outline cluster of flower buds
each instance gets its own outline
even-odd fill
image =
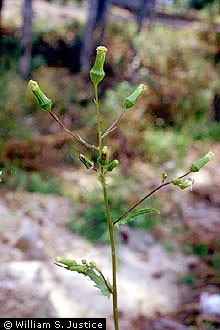
[[[191,178],[183,179],[176,178],[178,179],[173,179],[172,182],[172,184],[177,186],[181,189],[183,190],[189,187],[192,187],[193,181]]]
[[[98,164],[102,166],[106,166],[109,162],[109,155],[107,146],[104,146],[102,149],[102,151],[100,155],[97,160]]]
[[[119,165],[119,161],[115,159],[111,162],[109,164],[109,155],[108,151],[107,146],[105,146],[102,148],[102,152],[101,154],[98,158],[97,161],[100,166],[106,167],[107,172],[110,172]],[[84,164],[84,166],[88,169],[93,169],[94,167],[94,162],[87,158],[85,155],[81,154],[79,156],[80,161]]]
[[[30,80],[29,83],[29,88],[30,88],[37,99],[39,107],[43,110],[46,111],[50,112],[52,107],[52,102],[43,92],[40,88],[37,82],[32,80]]]
[[[97,161],[100,166],[106,166],[106,170],[109,172],[110,172],[119,165],[119,161],[115,159],[111,162],[109,164],[109,154],[107,146],[104,146],[102,149],[101,155],[98,157]]]

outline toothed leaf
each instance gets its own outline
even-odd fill
[[[104,278],[104,277],[100,270],[99,270],[94,262],[87,263],[86,260],[82,260],[82,264],[78,264],[75,260],[71,260],[60,257],[59,257],[57,258],[56,259],[56,264],[63,267],[68,270],[78,272],[76,273],[82,274],[88,277],[95,283],[95,287],[96,287],[101,290],[101,294],[109,298],[111,293],[112,287],[108,280]]]
[[[146,214],[152,213],[156,213],[160,214],[160,211],[156,209],[152,208],[145,208],[147,209],[142,209],[126,216],[126,217],[122,219],[117,223],[116,224],[117,227],[123,224],[125,224],[131,221],[135,218],[141,215]]]
[[[110,293],[108,288],[107,288],[106,284],[100,274],[99,276],[93,269],[88,269],[85,274],[87,276],[95,283],[95,287],[96,287],[101,290],[101,294],[109,298],[110,297]]]

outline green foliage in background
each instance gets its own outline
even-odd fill
[[[28,136],[29,129],[24,128],[24,123],[22,122],[23,116],[27,107],[25,104],[26,98],[25,100],[24,89],[21,79],[11,71],[7,72],[0,68],[1,81],[0,79],[0,107],[1,111],[0,122],[0,142],[1,139],[6,141],[12,138],[24,138]]]
[[[80,210],[75,212],[71,215],[68,225],[68,228],[73,232],[81,235],[87,238],[91,242],[98,242],[102,244],[109,243],[108,230],[106,227],[106,222],[105,207],[103,203],[103,197],[100,191],[95,189],[90,192],[86,192],[74,199],[74,208]],[[109,195],[109,204],[111,207],[112,218],[115,219],[119,217],[126,208],[126,205],[131,202],[137,194],[136,188],[137,184],[133,178],[128,179],[127,177],[117,176],[117,180],[114,180],[111,186],[111,192]],[[129,226],[133,228],[139,228],[145,230],[152,230],[160,224],[162,215],[154,214],[152,215],[141,215],[133,221],[129,223]],[[161,202],[155,197],[148,201],[145,202],[144,207],[152,207],[156,209],[161,209],[162,207]],[[125,188],[128,184],[131,186],[130,190]],[[86,204],[82,203],[82,200],[86,200]]]
[[[90,196],[86,195],[88,204],[82,207],[82,211],[78,214],[73,214],[69,222],[68,226],[70,230],[85,237],[92,242],[107,243],[109,242],[108,231],[106,224],[106,219],[105,206],[103,202],[103,198],[99,191],[94,191]],[[117,218],[121,214],[123,205],[122,206],[122,201],[114,198],[110,198],[109,203],[112,208],[112,214],[113,218]]]
[[[189,0],[189,8],[200,10],[203,9],[207,6],[214,4],[216,2],[217,4],[218,0],[212,0]]]
[[[150,87],[146,98],[139,101],[135,113],[128,113],[120,130],[128,146],[127,154],[150,161],[156,166],[168,162],[170,158],[177,159],[179,166],[190,142],[196,140],[204,143],[220,139],[220,126],[211,119],[213,99],[219,85],[219,69],[214,63],[213,56],[218,51],[214,36],[207,36],[197,30],[187,29],[174,29],[159,25],[154,25],[148,30],[144,29],[137,37],[134,23],[122,25],[116,23],[112,23],[107,27],[106,36],[111,46],[111,62],[107,62],[108,68],[112,74],[106,85],[102,85],[100,94],[103,105],[103,128],[107,127],[107,123],[113,120],[121,111],[123,98],[131,92],[137,81],[147,82]],[[49,119],[42,113],[36,112],[37,105],[31,101],[31,97],[24,88],[21,80],[16,73],[15,58],[19,56],[19,48],[15,37],[11,36],[3,39],[5,50],[1,67],[0,100],[1,111],[0,128],[0,134],[1,154],[7,146],[5,141],[14,138],[27,139],[33,136],[50,134],[54,133],[53,127],[49,124]],[[87,76],[74,75],[74,84],[71,76],[66,68],[55,68],[46,66],[43,58],[38,56],[33,58],[34,69],[33,74],[34,79],[40,80],[43,89],[48,90],[54,105],[54,111],[67,121],[70,129],[87,127],[94,142],[93,128],[95,124],[95,116],[90,116],[94,111],[91,101],[93,92]],[[35,26],[34,43],[41,39],[54,47],[61,36],[68,43],[76,36],[82,34],[81,23],[66,24],[58,30],[52,27],[47,32],[47,27],[43,25]],[[109,137],[113,139],[112,151],[117,158],[117,144],[113,142],[115,137],[114,132]],[[135,73],[132,73],[132,65],[136,66]],[[131,80],[131,85],[121,77]],[[134,49],[137,54],[133,61]],[[117,72],[113,70],[117,65]],[[60,132],[58,127],[55,132]],[[41,125],[36,124],[40,121]]]
[[[185,247],[185,251],[190,254],[193,254],[198,256],[203,257],[207,256],[209,252],[207,246],[201,242],[200,243],[192,245],[190,244],[186,244]]]
[[[12,190],[34,192],[38,192],[44,194],[51,194],[62,195],[62,184],[60,179],[51,175],[52,174],[42,173],[40,174],[36,172],[27,172],[15,167],[10,166],[5,168],[3,177],[2,182],[8,189]]]
[[[207,60],[207,54],[211,51],[207,43],[201,42],[199,33],[190,29],[176,29],[155,25],[148,31],[143,30],[133,41],[140,57],[141,66],[138,71],[137,79],[141,78],[149,84],[151,91],[145,108],[157,117],[165,119],[165,124],[169,124],[181,126],[188,120],[199,120],[204,117],[211,105],[215,89],[219,82],[218,74],[213,64]]]

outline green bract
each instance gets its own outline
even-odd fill
[[[129,109],[129,108],[133,107],[136,102],[137,98],[147,89],[147,86],[143,84],[140,84],[131,95],[127,97],[124,101],[124,104],[123,105],[125,109]]]
[[[39,106],[42,110],[50,112],[51,110],[52,105],[52,101],[46,96],[40,88],[37,82],[32,80],[30,80],[28,86],[29,84],[29,88],[30,88],[37,99]]]
[[[214,153],[210,151],[206,154],[206,155],[192,164],[190,168],[190,172],[198,172],[200,169],[201,168],[207,163],[214,157]]]
[[[96,50],[97,52],[95,62],[93,66],[90,71],[90,77],[93,84],[97,86],[104,78],[105,77],[105,73],[103,68],[105,60],[105,56],[107,51],[107,48],[103,46],[99,46]]]

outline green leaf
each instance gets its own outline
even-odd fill
[[[144,214],[155,213],[160,214],[160,211],[156,209],[152,208],[145,208],[147,209],[142,209],[126,216],[126,217],[122,219],[118,222],[116,224],[117,227],[123,224],[125,224],[131,221],[135,218],[139,216]]]
[[[111,293],[112,293],[112,287],[108,280],[106,279],[105,278],[101,271],[99,270],[94,262],[87,263],[86,260],[82,260],[82,264],[78,264],[75,260],[71,260],[60,257],[59,256],[56,260],[55,264],[59,266],[63,267],[68,270],[77,272],[78,273],[88,277],[95,283],[95,287],[96,287],[101,290],[101,294],[109,298]]]
[[[88,269],[85,274],[87,276],[95,283],[95,287],[96,287],[101,290],[101,294],[109,298],[110,297],[110,293],[108,288],[103,278],[99,275],[92,269]]]

